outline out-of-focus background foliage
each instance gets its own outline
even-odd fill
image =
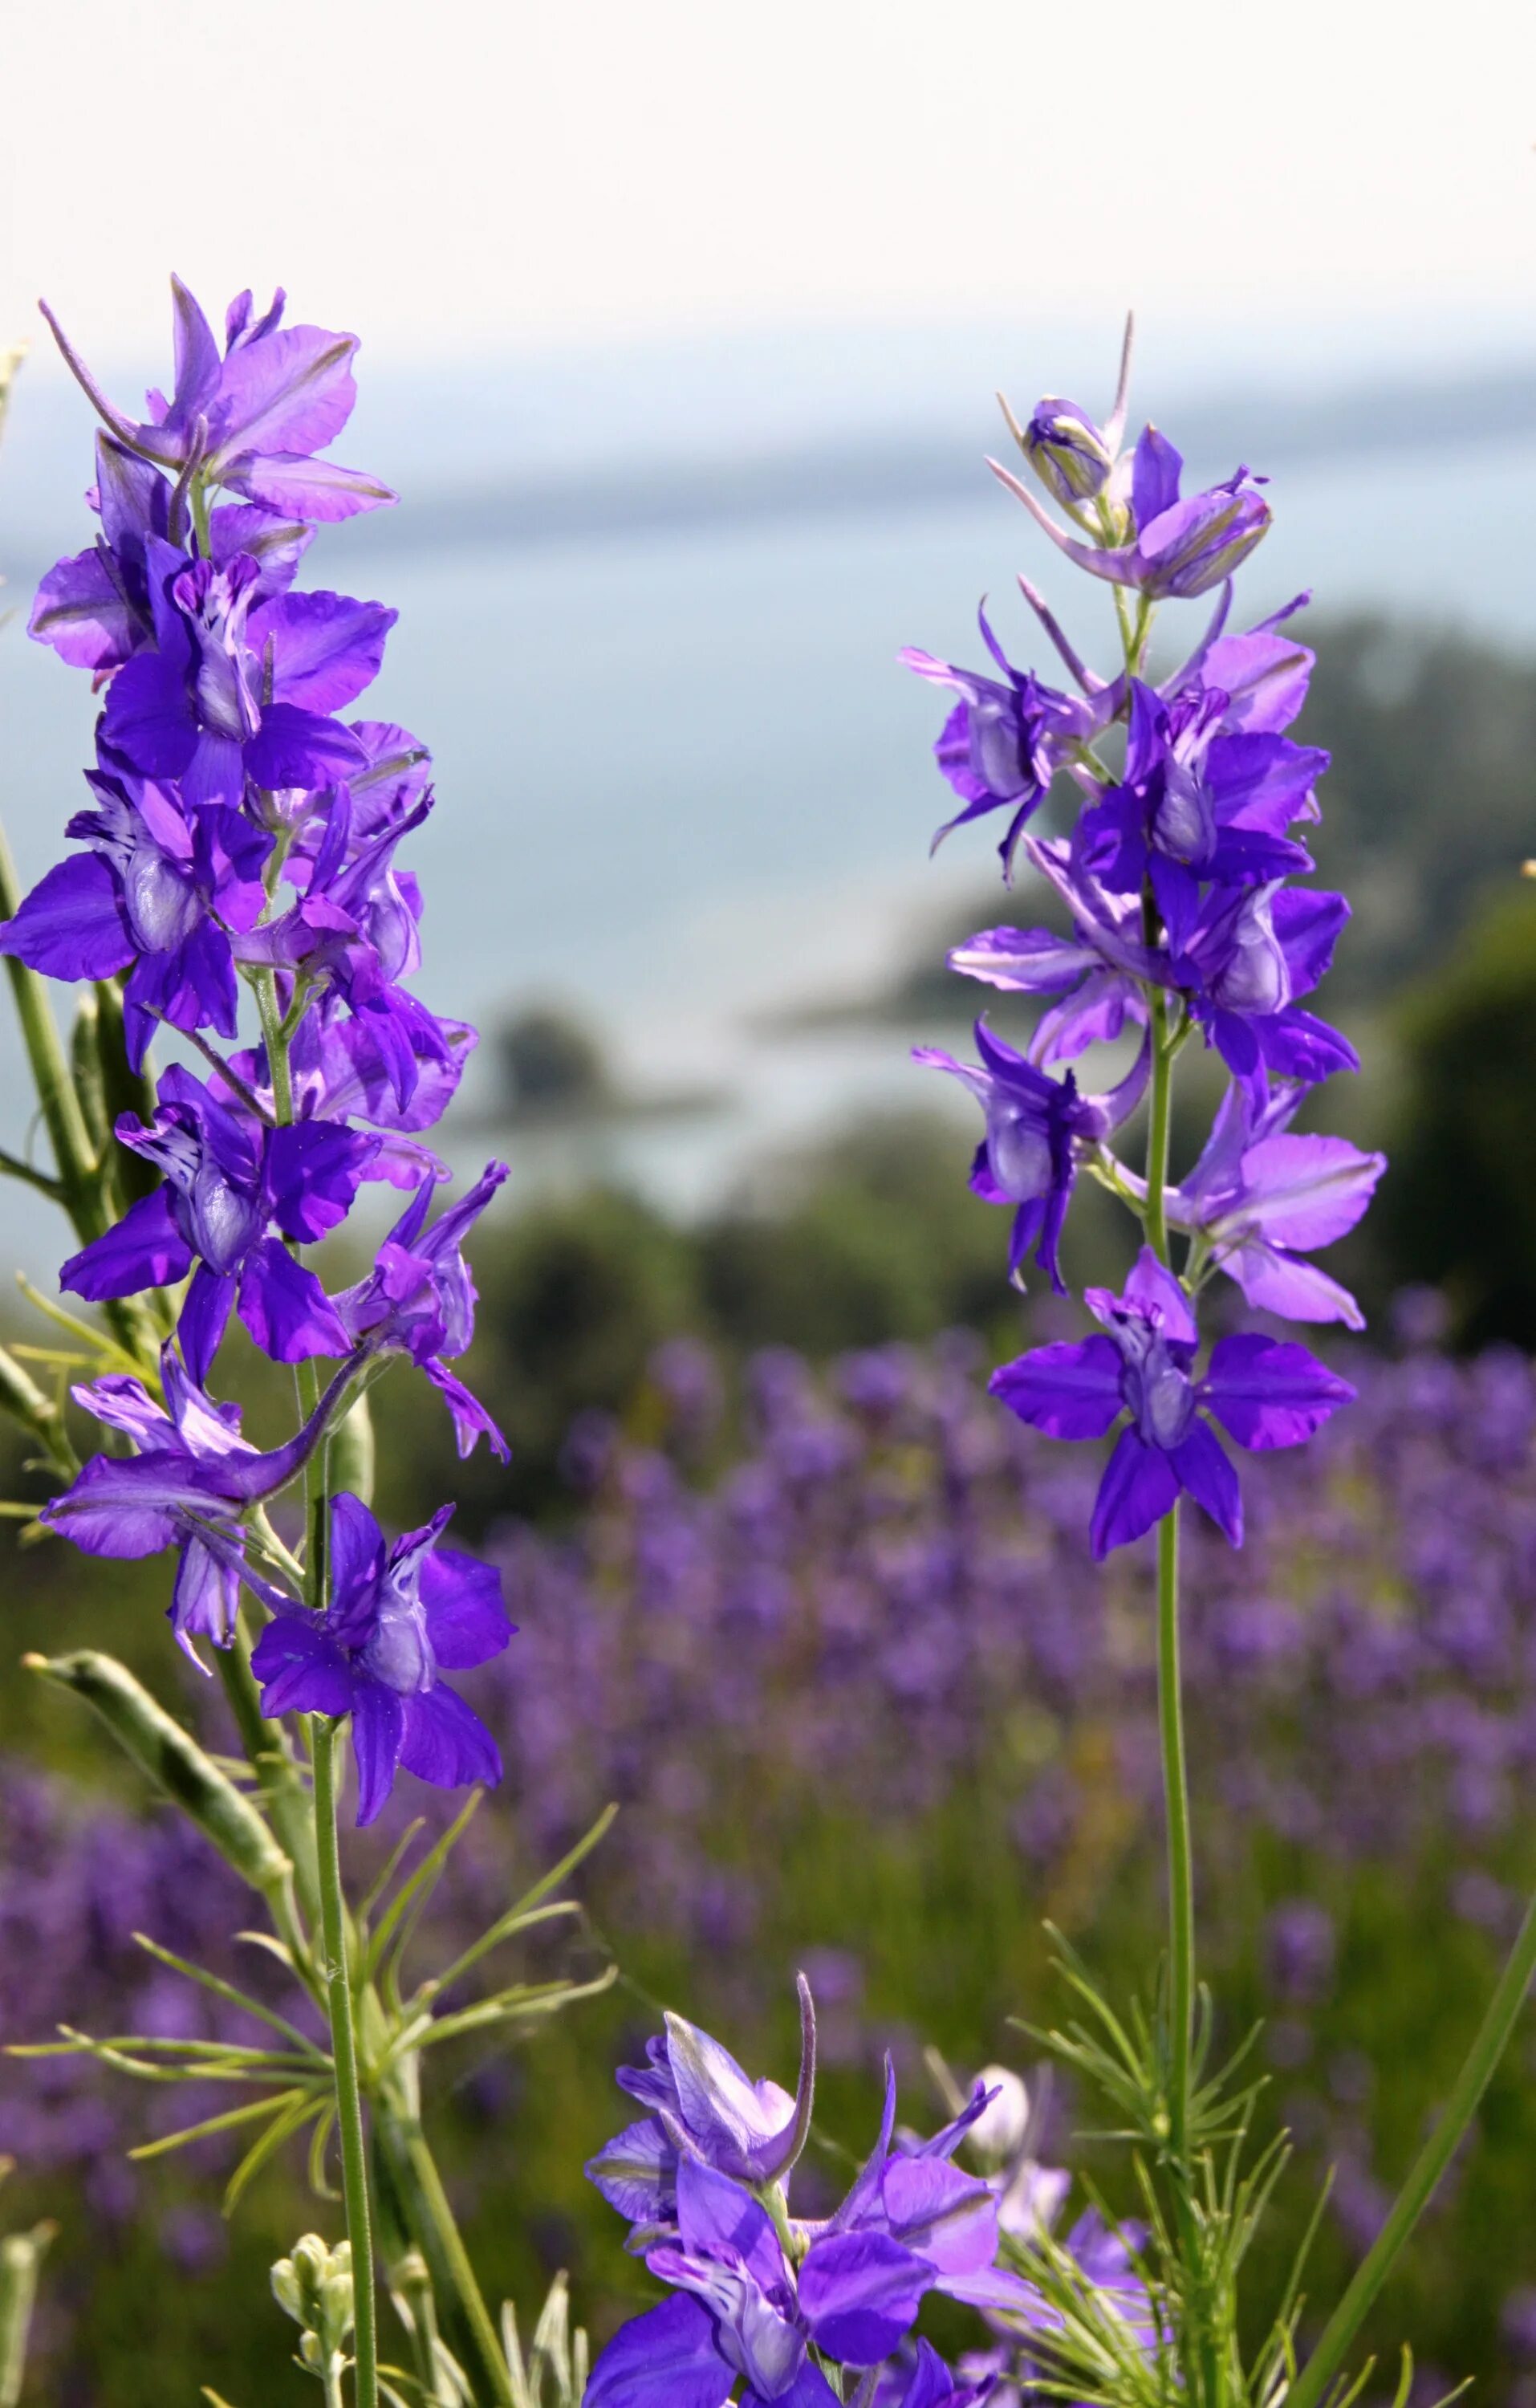
[[[380,1394],[380,1505],[398,1527],[460,1498],[460,1531],[503,1562],[521,1637],[475,1698],[498,1724],[510,1773],[479,1819],[439,1910],[453,1928],[485,1916],[613,1797],[624,1808],[583,1887],[590,1922],[571,1960],[622,1981],[522,2050],[436,2068],[447,2161],[488,2281],[525,2300],[571,2268],[578,2305],[600,2336],[644,2296],[579,2167],[622,2110],[610,2071],[674,2003],[720,2029],[754,2069],[784,2074],[792,1975],[811,1974],[823,2011],[823,2112],[807,2199],[867,2139],[883,2048],[920,2120],[937,2044],[960,2071],[1040,2054],[1011,2020],[1061,2012],[1041,1929],[1052,1916],[1110,1981],[1146,1979],[1159,1943],[1159,1821],[1143,1564],[1090,1571],[1088,1452],[1027,1441],[986,1402],[984,1375],[1031,1336],[1074,1326],[1001,1283],[1002,1220],[963,1184],[973,1130],[947,1084],[911,1067],[916,1040],[963,1047],[975,995],[941,967],[944,945],[1001,917],[1027,921],[1028,887],[1004,898],[983,828],[925,859],[946,799],[928,752],[934,696],[894,665],[897,645],[975,657],[983,590],[1015,659],[1037,649],[1012,575],[1021,566],[1101,658],[1112,622],[1051,577],[1039,541],[979,456],[998,441],[989,394],[1106,397],[1127,295],[1143,312],[1140,401],[1199,471],[1272,476],[1275,530],[1244,574],[1250,617],[1314,588],[1302,627],[1319,653],[1303,735],[1332,752],[1318,877],[1356,902],[1323,1006],[1355,1036],[1366,1067],[1317,1098],[1313,1121],[1392,1154],[1375,1211],[1328,1263],[1365,1302],[1367,1340],[1327,1340],[1363,1391],[1307,1457],[1248,1470],[1251,1542],[1192,1545],[1190,1657],[1207,1959],[1230,2042],[1266,2017],[1256,2059],[1300,2153],[1259,2300],[1335,2165],[1313,2293],[1321,2298],[1368,2243],[1477,2011],[1536,1865],[1536,366],[1529,319],[1530,17],[1473,0],[1460,39],[1420,51],[1372,10],[1300,0],[1282,43],[1213,0],[1062,28],[998,0],[961,0],[943,30],[914,1],[795,0],[751,27],[711,6],[439,11],[273,0],[260,47],[189,0],[169,0],[151,30],[96,0],[23,14],[9,32],[21,107],[7,136],[0,345],[39,285],[126,394],[164,376],[163,274],[173,265],[214,308],[247,280],[291,286],[296,316],[358,327],[364,399],[342,451],[398,485],[399,510],[325,537],[314,578],[400,608],[378,709],[432,745],[439,806],[412,855],[426,893],[426,999],[484,1032],[446,1149],[462,1171],[502,1153],[513,1167],[475,1259],[482,1289],[472,1376],[516,1448],[461,1466],[433,1402],[398,1382]],[[0,2038],[183,2026],[188,2000],[132,1945],[136,1930],[232,1969],[243,1910],[222,1878],[57,1701],[8,1668],[31,1646],[118,1650],[216,1741],[218,1695],[180,1666],[162,1624],[164,1566],[93,1566],[0,1529]],[[63,2408],[164,2408],[208,2383],[246,2408],[306,2396],[265,2283],[270,2258],[337,2212],[271,2169],[228,2224],[219,2151],[131,2168],[125,2151],[165,2126],[163,2101],[94,2071],[0,2064],[0,2143],[13,2222],[48,2213],[63,2232],[48,2261],[34,2396]],[[1425,2401],[1474,2372],[1491,2400],[1536,2398],[1536,2036],[1523,2034],[1377,2328],[1413,2340]],[[25,370],[0,472],[0,564],[23,606],[36,576],[85,540],[90,426],[80,396],[43,357]],[[19,623],[0,638],[5,815],[24,873],[55,857],[89,745],[89,704]],[[1123,1268],[1127,1231],[1098,1190],[1080,1197],[1067,1250],[1073,1284]],[[63,1248],[24,1191],[0,1190],[0,1249],[46,1283]],[[1120,78],[1117,165],[1051,87]],[[19,1049],[0,1031],[6,1143],[30,1142]],[[1186,1161],[1210,1100],[1196,1059],[1179,1137]],[[235,1359],[261,1427],[285,1399]],[[1,1433],[4,1493],[37,1493]],[[1058,2087],[1053,2130],[1095,2109]]]

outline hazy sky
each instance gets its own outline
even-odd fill
[[[239,284],[288,283],[299,315],[357,327],[379,354],[819,319],[897,322],[1035,309],[1098,316],[1124,305],[1201,315],[1529,312],[1536,241],[1536,12],[1528,0],[1466,0],[1449,15],[1383,0],[1173,0],[1066,6],[1055,0],[271,0],[239,10],[201,0],[14,0],[7,17],[0,338],[32,328],[34,295],[44,290],[98,359],[162,340],[165,272],[173,265],[219,306]]]

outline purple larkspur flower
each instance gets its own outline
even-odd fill
[[[1346,1039],[1297,1002],[1326,976],[1339,935],[1351,915],[1343,896],[1267,882],[1253,887],[1209,889],[1184,944],[1171,961],[1170,975],[1212,1046],[1236,1075],[1264,1085],[1267,1073],[1314,1084],[1340,1069],[1358,1070],[1359,1058]]]
[[[664,2223],[675,2214],[677,2168],[685,2155],[735,2180],[755,2185],[785,2180],[805,2146],[813,2105],[816,2060],[816,2022],[810,1986],[802,1974],[797,1985],[801,2021],[801,2059],[795,2095],[769,2080],[753,2081],[721,2042],[675,2014],[667,2013],[665,2034],[647,2042],[645,2067],[619,2069],[619,2086],[649,2110],[645,2118],[618,2135],[583,2171],[607,2201],[636,2225]]]
[[[1033,1350],[994,1372],[988,1386],[1022,1421],[1063,1440],[1099,1438],[1128,1414],[1103,1474],[1090,1526],[1095,1560],[1144,1534],[1185,1491],[1207,1512],[1233,1546],[1242,1543],[1242,1505],[1236,1472],[1209,1424],[1214,1419],[1240,1446],[1254,1453],[1300,1445],[1356,1391],[1299,1346],[1250,1333],[1218,1340],[1203,1379],[1193,1373],[1199,1337],[1187,1297],[1173,1274],[1144,1246],[1121,1297],[1089,1289],[1085,1299],[1107,1334]]]
[[[1294,823],[1318,817],[1313,786],[1328,766],[1328,754],[1275,734],[1227,731],[1227,695],[1209,682],[1166,701],[1140,680],[1131,681],[1127,761],[1122,780],[1079,817],[1072,837],[1073,857],[1112,893],[1139,896],[1148,878],[1171,946],[1183,944],[1194,922],[1202,881],[1246,886],[1313,869],[1311,856],[1287,833]]]
[[[948,687],[959,695],[934,748],[940,770],[962,801],[962,809],[935,833],[934,849],[954,829],[995,810],[1007,809],[1012,815],[998,851],[1008,872],[1022,831],[1044,800],[1058,770],[1080,775],[1097,794],[1097,783],[1083,764],[1082,751],[1109,717],[1108,695],[1086,699],[1056,691],[1011,666],[982,609],[979,614],[982,638],[1001,676],[992,677],[969,671],[909,646],[898,654],[902,664],[933,683]]]
[[[378,673],[394,610],[328,592],[266,593],[260,562],[242,552],[223,567],[151,536],[145,544],[154,645],[136,652],[110,680],[102,730],[103,740],[139,775],[178,781],[186,802],[241,805],[249,783],[263,789],[323,788],[366,764],[359,740],[329,715],[357,696]]]
[[[1267,533],[1273,513],[1243,466],[1224,481],[1189,497],[1181,497],[1183,456],[1158,430],[1149,424],[1117,470],[1114,495],[1127,539],[1115,545],[1096,545],[1061,529],[1025,484],[995,460],[987,464],[1068,558],[1093,576],[1135,589],[1154,599],[1199,597],[1228,579]]]
[[[272,1228],[294,1242],[315,1241],[341,1223],[380,1140],[336,1123],[312,1120],[275,1128],[228,1108],[179,1065],[172,1065],[161,1077],[159,1107],[148,1126],[129,1113],[117,1122],[117,1138],[164,1173],[164,1183],[61,1268],[61,1285],[93,1301],[135,1294],[193,1275],[178,1332],[194,1378],[205,1381],[235,1305],[253,1340],[275,1360],[286,1362],[348,1354],[354,1337],[311,1269],[296,1262]]]
[[[1365,1325],[1355,1297],[1317,1267],[1299,1258],[1342,1238],[1360,1221],[1387,1162],[1384,1154],[1364,1154],[1342,1138],[1289,1134],[1289,1125],[1309,1091],[1299,1082],[1283,1086],[1259,1107],[1247,1084],[1238,1082],[1227,1088],[1205,1148],[1190,1173],[1165,1198],[1170,1224],[1199,1236],[1210,1251],[1210,1260],[1236,1282],[1250,1305],[1286,1319],[1313,1322],[1339,1319],[1357,1330]]]
[[[1026,930],[1006,926],[982,931],[950,953],[949,965],[954,970],[1006,991],[1057,997],[1037,1026],[1030,1052],[1041,1064],[1074,1059],[1095,1042],[1113,1042],[1121,1035],[1127,1018],[1144,1026],[1147,1017],[1144,985],[1169,982],[1167,952],[1145,944],[1141,899],[1110,893],[1093,874],[1073,863],[1069,842],[1026,838],[1028,863],[1053,885],[1071,913],[1071,935],[1066,939],[1044,927]]]
[[[514,1633],[501,1598],[500,1575],[492,1565],[437,1543],[452,1514],[451,1506],[387,1546],[376,1518],[358,1498],[343,1492],[330,1500],[331,1602],[322,1614],[296,1608],[274,1615],[252,1651],[251,1669],[263,1690],[263,1710],[270,1718],[293,1711],[351,1717],[352,1749],[358,1770],[358,1825],[374,1821],[390,1795],[400,1766],[434,1785],[449,1788],[500,1781],[500,1752],[480,1718],[440,1677],[443,1672],[474,1668],[503,1651]]]
[[[448,1367],[448,1361],[465,1353],[473,1338],[476,1292],[462,1249],[462,1240],[508,1176],[505,1164],[492,1162],[473,1187],[426,1226],[433,1181],[425,1179],[380,1247],[369,1275],[331,1300],[351,1339],[409,1354],[443,1396],[455,1427],[459,1454],[467,1457],[481,1435],[502,1461],[509,1458],[508,1442],[481,1404]]]
[[[587,2175],[635,2229],[630,2245],[644,2248],[651,2271],[695,2300],[692,2315],[672,2302],[626,2327],[596,2369],[590,2400],[656,2399],[696,2361],[702,2399],[706,2366],[721,2401],[739,2373],[760,2399],[799,2398],[808,2342],[849,2367],[875,2367],[901,2343],[928,2290],[942,2289],[960,2299],[1022,2303],[1024,2288],[997,2268],[998,2214],[990,2187],[949,2161],[993,2096],[980,2089],[967,2109],[929,2141],[893,2146],[897,2090],[889,2062],[882,2128],[873,2152],[839,2212],[827,2222],[802,2226],[794,2267],[755,2192],[786,2184],[808,2131],[814,2084],[815,2020],[808,1986],[801,1977],[802,2062],[796,2095],[751,2078],[718,2042],[675,2015],[648,2049],[645,2068],[620,2071],[620,2085],[651,2111],[591,2161]]]
[[[241,938],[237,949],[242,961],[272,967],[328,985],[356,1017],[366,1020],[402,1111],[411,1104],[420,1066],[420,1034],[430,1014],[398,982],[420,967],[420,894],[415,879],[394,868],[394,854],[401,840],[423,822],[433,806],[429,789],[401,816],[353,842],[355,820],[350,788],[343,783],[329,796],[324,836],[311,861],[291,861],[288,873],[305,872],[304,891],[289,910]]]
[[[194,1500],[163,1508],[175,1526],[150,1545],[137,1542],[160,1530],[159,1508],[149,1508],[149,1521],[139,1524],[148,1475],[137,1473],[126,1495],[112,1501],[116,1459],[96,1458],[108,1470],[67,1493],[75,1504],[54,1499],[53,1523],[88,1553],[122,1555],[149,1554],[174,1541],[179,1557],[168,1617],[179,1644],[201,1670],[194,1642],[202,1635],[225,1647],[234,1634],[241,1578],[251,1579],[234,1536],[217,1525],[227,1517],[221,1509],[249,1504],[240,1488],[253,1477],[280,1486],[301,1465],[282,1452],[266,1458],[240,1434],[240,1407],[214,1402],[187,1371],[172,1344],[160,1354],[164,1407],[132,1376],[112,1373],[71,1390],[74,1399],[98,1420],[130,1437],[139,1452],[134,1462],[166,1456],[181,1459],[160,1467],[173,1483],[201,1466],[211,1480],[237,1483],[232,1494],[200,1485]]]
[[[1009,1255],[1010,1275],[1015,1277],[1031,1246],[1058,1296],[1067,1292],[1059,1271],[1056,1249],[1076,1179],[1080,1147],[1095,1145],[1130,1115],[1144,1090],[1151,1060],[1145,1046],[1125,1079],[1104,1096],[1081,1095],[1070,1068],[1057,1082],[977,1021],[974,1031],[981,1065],[963,1065],[938,1048],[914,1048],[913,1060],[960,1079],[983,1105],[987,1132],[973,1160],[969,1185],[988,1201],[1015,1207]]]
[[[101,532],[93,547],[55,564],[40,581],[28,630],[70,666],[89,668],[98,685],[136,652],[155,641],[149,551],[151,540],[169,544],[175,520],[179,544],[185,534],[183,499],[159,470],[103,434],[97,437],[97,481],[90,498],[101,520]],[[256,561],[260,596],[283,592],[290,586],[313,531],[251,504],[220,505],[208,516],[208,555],[215,568],[226,570],[242,554]]]
[[[251,928],[266,902],[261,874],[274,839],[223,805],[188,812],[171,788],[105,767],[87,775],[97,808],[75,814],[65,831],[92,848],[52,867],[0,929],[0,951],[54,978],[100,980],[126,970],[122,1008],[129,1061],[137,1069],[159,1021],[190,1032],[208,1025],[227,1038],[237,1032],[237,988],[229,932]]]
[[[299,1432],[275,1451],[258,1452],[240,1435],[238,1408],[213,1402],[167,1344],[160,1359],[165,1408],[159,1407],[137,1380],[114,1373],[72,1392],[92,1414],[130,1437],[139,1451],[134,1456],[96,1455],[88,1460],[70,1488],[40,1508],[39,1519],[89,1555],[122,1559],[142,1558],[175,1544],[179,1556],[170,1615],[179,1639],[194,1655],[191,1641],[202,1634],[225,1646],[233,1631],[237,1581],[259,1587],[238,1551],[238,1526],[251,1507],[276,1495],[298,1474],[323,1434],[354,1368],[343,1365]]]
[[[151,392],[146,420],[136,422],[109,401],[74,349],[47,303],[40,305],[68,366],[108,428],[124,449],[179,476],[193,472],[276,513],[310,521],[336,521],[395,500],[395,494],[373,477],[314,457],[342,433],[356,398],[352,365],[358,338],[307,325],[282,327],[285,295],[279,290],[266,311],[255,319],[249,290],[229,305],[223,353],[201,308],[179,279],[172,277],[176,379],[171,397]]]
[[[451,1176],[447,1165],[414,1135],[438,1122],[457,1091],[465,1064],[479,1039],[470,1024],[439,1018],[419,1004],[410,1014],[397,1013],[392,1025],[404,1033],[415,1064],[407,1104],[398,1099],[398,1058],[381,1048],[373,1016],[346,1016],[334,996],[323,993],[304,1015],[290,1044],[289,1071],[296,1121],[361,1121],[381,1133],[379,1152],[364,1168],[363,1177],[415,1191],[424,1178],[437,1182]],[[230,1056],[229,1069],[269,1112],[275,1108],[265,1048],[259,1045]],[[208,1082],[218,1101],[238,1105],[241,1091],[214,1072]]]

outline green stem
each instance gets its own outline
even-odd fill
[[[338,2355],[333,2354],[325,2365],[323,2375],[325,2408],[346,2408],[342,2379],[343,2362]]]
[[[1170,1900],[1170,2033],[1169,2103],[1170,2153],[1180,2168],[1187,2167],[1187,2129],[1195,1976],[1195,1943],[1193,1863],[1181,1672],[1179,1611],[1179,1510],[1176,1502],[1157,1527],[1158,1697],[1166,1815]]]
[[[251,1669],[248,1636],[242,1624],[229,1647],[214,1651],[220,1678],[275,1834],[293,1865],[295,1887],[304,1916],[311,1926],[320,1920],[317,1851],[309,1798],[289,1750],[282,1728],[264,1718],[258,1687]],[[314,1979],[305,1923],[292,1914],[284,1915],[281,1936],[293,1953],[298,1977],[309,1985]]]
[[[315,1716],[312,1725],[314,1794],[319,1858],[323,1963],[337,2094],[337,2126],[342,2148],[344,2206],[352,2256],[354,2291],[356,2408],[378,2408],[377,2323],[367,2157],[356,2047],[352,1975],[348,1958],[347,1922],[339,1858],[336,1785],[337,1727],[328,1717]]]
[[[517,2408],[510,2378],[495,2328],[419,2117],[401,2103],[381,2097],[379,2107],[380,2140],[403,2215],[427,2262],[436,2292],[452,2319],[451,2344],[467,2364],[475,2360],[495,2408]]]
[[[1536,1899],[1533,1895],[1510,1956],[1444,2111],[1413,2167],[1383,2229],[1355,2275],[1289,2395],[1288,2408],[1318,2408],[1358,2329],[1449,2164],[1508,2045],[1524,2007],[1536,1967]]]
[[[81,1242],[87,1244],[105,1234],[109,1223],[101,1170],[53,1014],[45,981],[17,957],[7,956],[6,966],[38,1100],[56,1164],[60,1198]],[[158,1366],[158,1340],[145,1298],[110,1300],[104,1308],[105,1317],[120,1345],[154,1379]],[[0,827],[0,917],[13,918],[22,898],[5,831]]]
[[[1169,1264],[1170,1249],[1166,1207],[1171,1129],[1172,1054],[1168,1039],[1168,1017],[1165,998],[1159,991],[1153,996],[1151,1036],[1153,1051],[1147,1153],[1145,1221],[1148,1240],[1161,1262]]]

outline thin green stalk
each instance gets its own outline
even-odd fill
[[[48,1128],[66,1206],[81,1236],[88,1239],[102,1235],[107,1226],[94,1153],[54,1018],[45,982],[16,956],[7,956],[6,965],[44,1121]],[[22,896],[4,831],[0,829],[0,917],[14,917]]]
[[[45,981],[17,957],[7,956],[6,967],[38,1100],[56,1166],[60,1198],[82,1244],[103,1236],[110,1224],[101,1170],[56,1023]],[[124,1297],[105,1304],[104,1315],[120,1345],[152,1380],[157,1369],[158,1339],[147,1299]],[[4,828],[0,826],[0,917],[13,918],[22,898]]]
[[[377,2320],[366,2143],[358,2066],[346,1913],[339,1858],[336,1786],[336,1724],[318,1715],[312,1721],[314,1794],[319,1856],[323,1964],[336,2083],[337,2123],[342,2150],[344,2206],[352,2256],[354,2292],[355,2408],[379,2408]]]
[[[1176,1501],[1157,1528],[1158,1698],[1166,1816],[1170,1900],[1170,2034],[1169,2104],[1170,2153],[1181,2168],[1186,2167],[1191,2046],[1195,1985],[1195,1944],[1193,1860],[1181,1677],[1179,1611],[1179,1509]]]
[[[319,1921],[318,1863],[310,1799],[288,1749],[281,1727],[268,1722],[263,1715],[258,1686],[251,1669],[248,1636],[240,1626],[230,1647],[215,1650],[218,1671],[248,1758],[260,1784],[259,1793],[278,1839],[292,1862],[299,1905],[311,1926]],[[303,1921],[287,1914],[281,1936],[293,1952],[300,1979],[310,1978],[309,1944]]]
[[[1289,2395],[1288,2408],[1321,2408],[1321,2402],[1370,2309],[1449,2164],[1513,2036],[1536,1971],[1536,1899],[1533,1896],[1503,1971],[1443,2112],[1414,2163],[1380,2234],[1357,2272]]]
[[[379,2138],[401,2212],[426,2260],[437,2295],[451,2322],[451,2345],[467,2368],[475,2364],[496,2408],[518,2408],[505,2357],[420,2120],[403,2102],[383,2096],[378,2105]]]

